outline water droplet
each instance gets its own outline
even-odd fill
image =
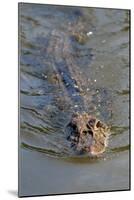
[[[74,93],[74,94],[71,95],[73,96],[79,96],[79,94],[78,93]]]
[[[79,105],[74,105],[75,108],[79,107],[77,106]]]
[[[106,41],[107,40],[102,40],[102,43],[105,43]]]
[[[100,97],[98,100],[99,104],[101,101]]]
[[[96,116],[99,116],[101,114],[98,112],[96,112]]]
[[[74,85],[75,88],[78,88],[78,85]]]
[[[100,65],[100,68],[103,69],[104,67],[104,65]]]
[[[47,79],[47,75],[46,75],[42,73],[42,78],[43,76],[46,80]]]
[[[44,93],[43,92],[42,90],[38,90],[38,94],[40,95]]]
[[[89,32],[87,32],[87,36],[89,36],[93,34],[93,32],[91,31]]]

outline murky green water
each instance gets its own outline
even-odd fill
[[[19,156],[20,154],[19,188],[19,194],[23,196],[47,194],[84,192],[115,190],[129,189],[129,11],[125,10],[103,9],[54,6],[27,4],[19,4],[19,37],[20,47],[19,51],[20,55],[20,145]],[[97,116],[111,126],[111,135],[109,141],[109,145],[105,153],[99,158],[90,158],[86,155],[82,156],[76,155],[70,148],[69,144],[64,135],[64,127],[76,107],[84,109]],[[57,83],[56,72],[56,62],[60,60],[75,69],[79,73],[72,73],[75,79],[79,79],[83,90],[82,96],[83,102],[77,105],[69,96],[65,84],[61,81]]]

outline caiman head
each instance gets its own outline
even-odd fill
[[[108,126],[96,118],[86,113],[81,114],[77,113],[74,113],[70,122],[66,127],[67,141],[68,139],[71,143],[71,146],[75,151],[79,153],[88,152],[90,156],[91,155],[98,155],[104,152],[107,146],[108,137],[110,133],[110,130]]]

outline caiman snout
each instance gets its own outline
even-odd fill
[[[70,122],[66,127],[67,140],[69,140],[71,144],[71,146],[76,152],[81,153],[87,152],[91,155],[98,155],[104,152],[107,146],[108,137],[110,132],[108,126],[96,118],[86,113],[81,114],[77,113],[76,113],[72,115],[72,118]]]

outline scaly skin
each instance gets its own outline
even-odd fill
[[[87,111],[86,105],[90,105],[90,98],[86,96],[82,96],[81,94],[83,86],[87,84],[87,79],[86,81],[80,72],[79,74],[79,69],[72,54],[73,50],[72,49],[71,42],[68,37],[68,35],[62,32],[56,31],[58,30],[53,30],[51,34],[50,33],[50,38],[48,46],[46,51],[47,59],[50,60],[53,67],[58,84],[62,87],[66,94],[66,97],[74,104],[79,105],[75,112],[66,127],[65,131],[67,135],[67,139],[71,142],[71,146],[75,151],[80,153],[87,152],[91,155],[98,155],[102,154],[105,150],[107,145],[108,137],[110,132],[108,126],[96,118],[82,111]]]

